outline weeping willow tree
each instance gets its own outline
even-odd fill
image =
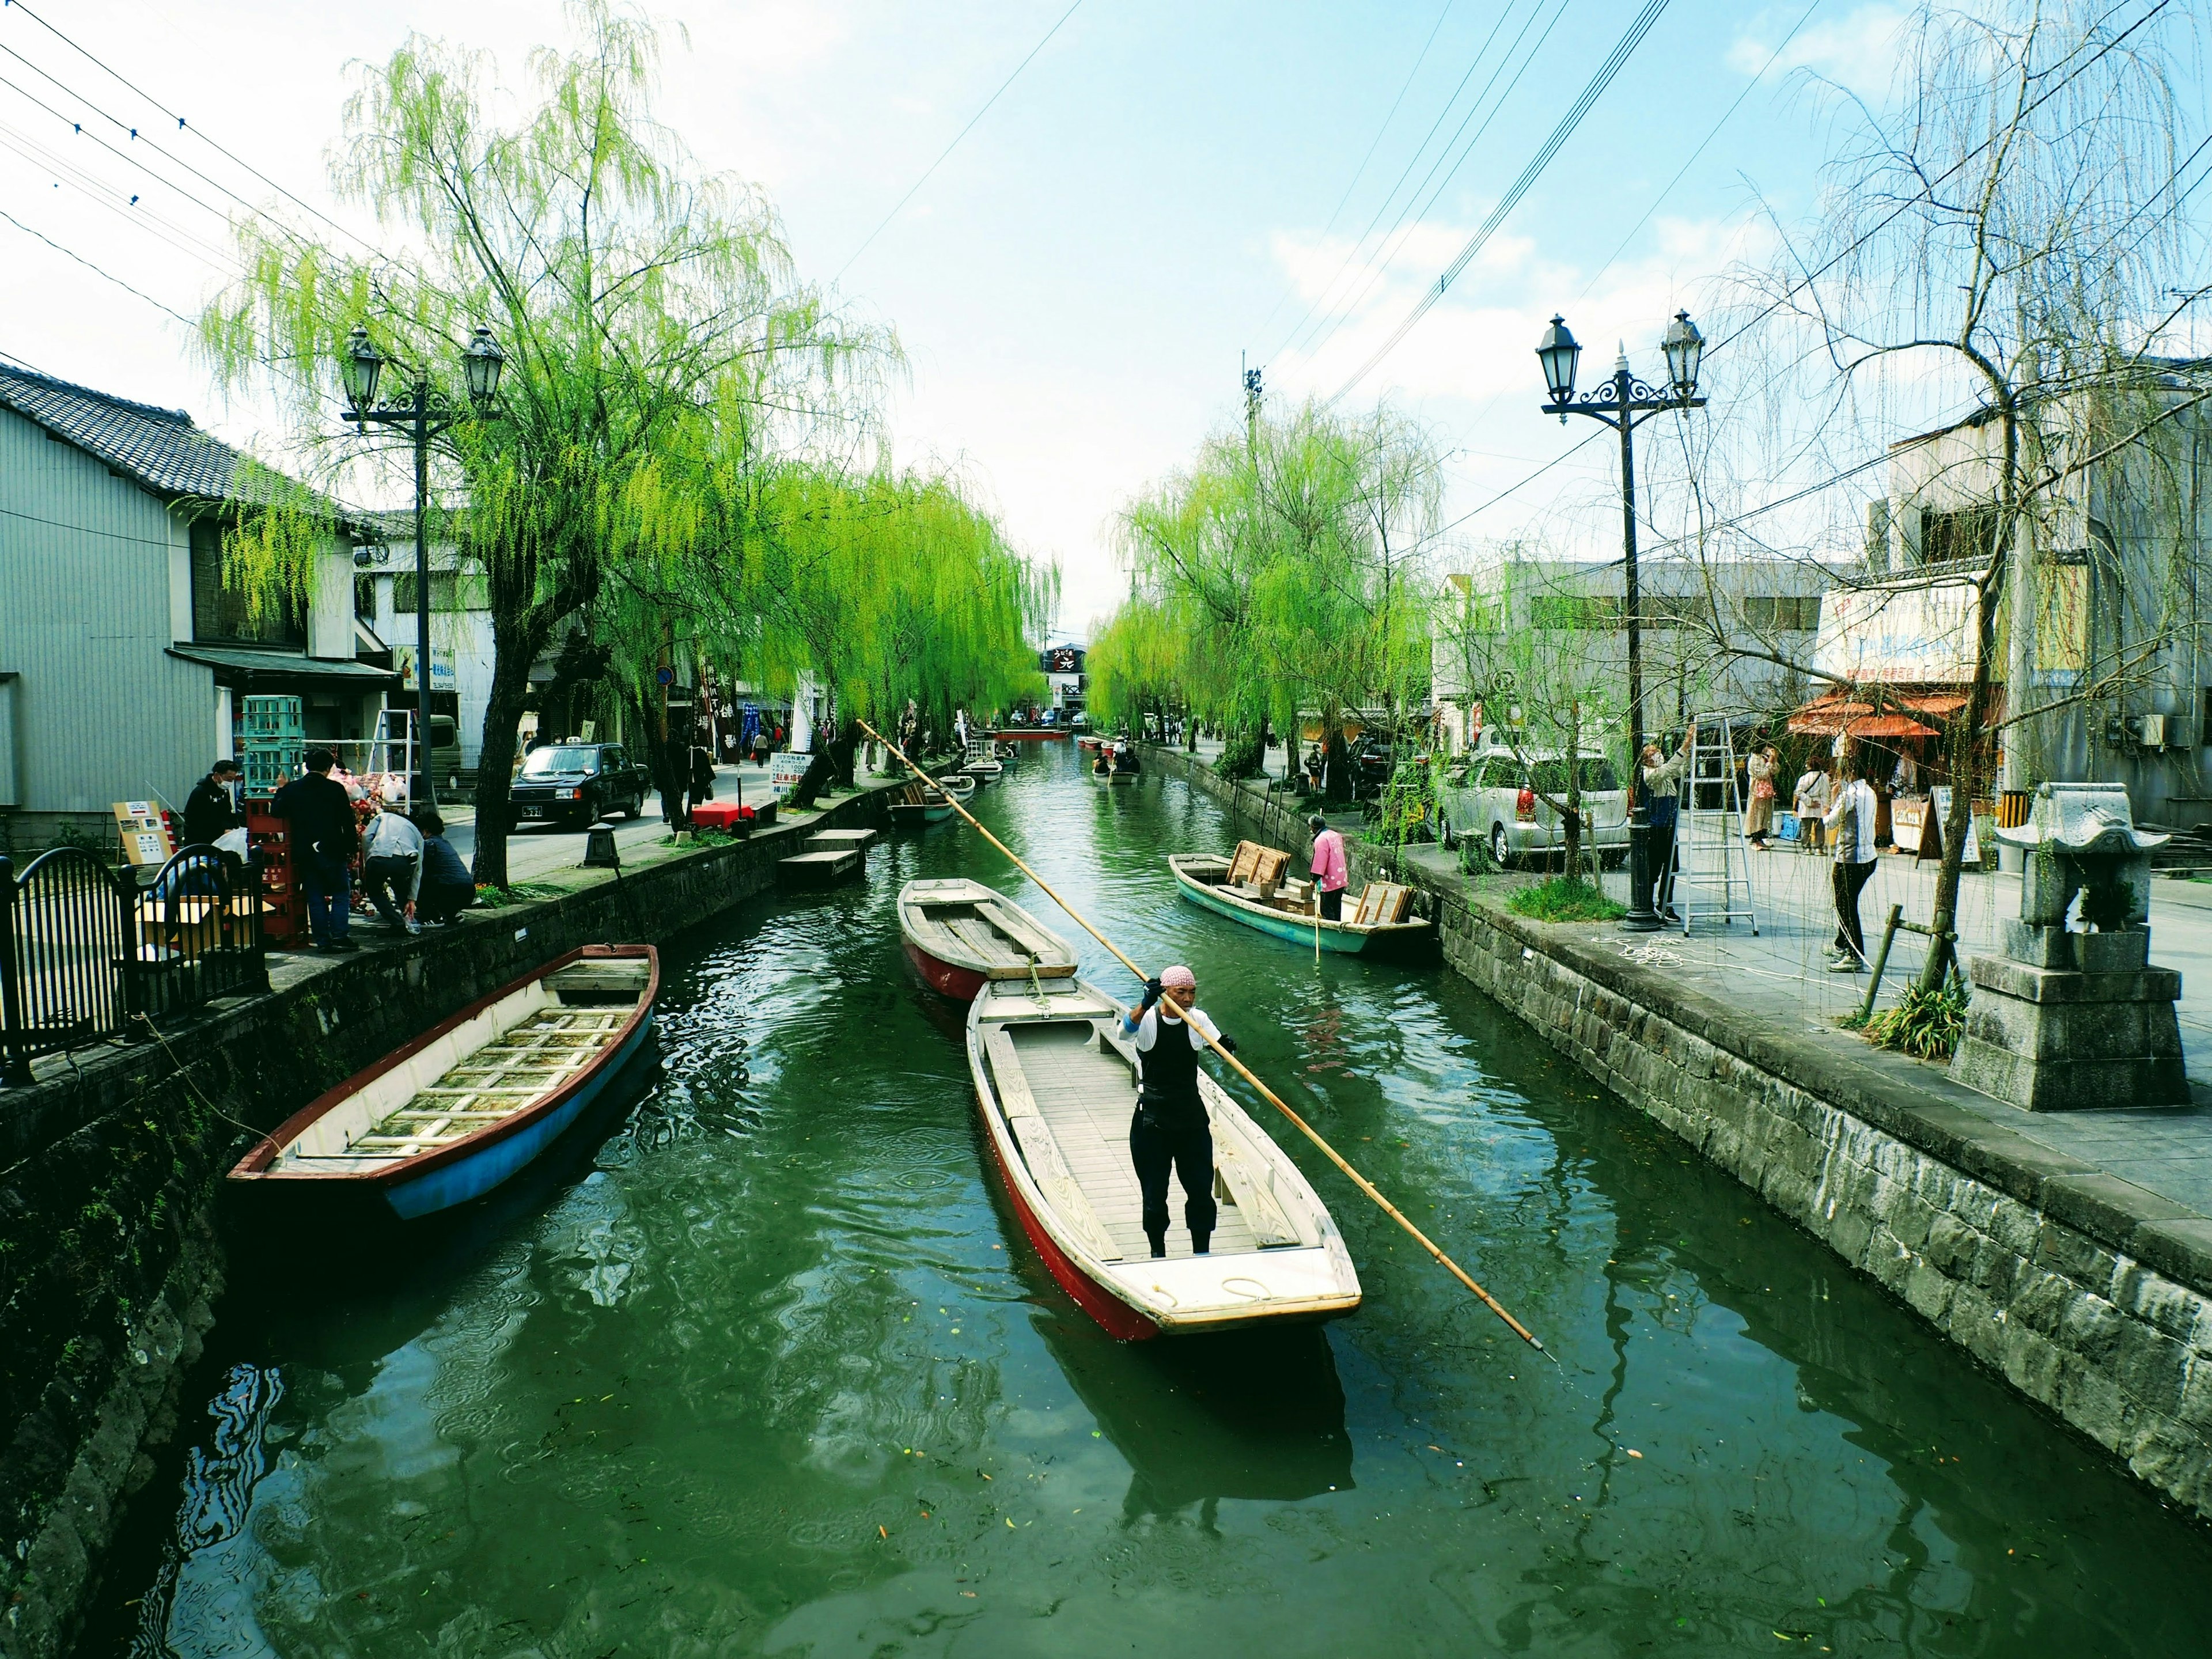
[[[1206,441],[1193,465],[1127,505],[1120,518],[1120,545],[1133,574],[1133,595],[1099,634],[1105,652],[1091,659],[1095,695],[1109,710],[1125,711],[1172,688],[1193,716],[1221,724],[1249,752],[1271,720],[1293,733],[1309,712],[1319,719],[1334,794],[1349,787],[1340,733],[1352,712],[1394,727],[1425,702],[1430,663],[1425,550],[1435,536],[1441,496],[1437,454],[1425,429],[1387,409],[1350,418],[1310,403],[1281,421],[1261,416]]]
[[[241,385],[282,364],[270,389],[290,402],[303,431],[323,439],[349,330],[363,324],[404,391],[419,380],[438,404],[462,409],[461,348],[477,323],[489,324],[507,354],[498,419],[457,423],[440,439],[439,478],[465,497],[460,534],[486,576],[495,653],[481,750],[476,876],[504,884],[510,811],[506,792],[531,667],[571,620],[589,612],[625,562],[696,547],[714,516],[680,457],[711,446],[694,428],[740,422],[753,453],[795,454],[859,421],[896,346],[885,333],[842,326],[814,289],[796,280],[777,216],[760,191],[731,177],[707,174],[650,112],[659,42],[653,27],[599,0],[574,0],[569,13],[581,43],[571,52],[541,47],[529,59],[534,100],[510,122],[484,54],[411,35],[385,65],[362,71],[331,168],[336,191],[406,238],[406,264],[306,240],[258,218],[240,219],[235,231],[244,277],[204,313],[201,337],[220,375]]]

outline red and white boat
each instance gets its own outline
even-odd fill
[[[1153,1259],[1141,1224],[1141,1197],[1128,1152],[1128,1128],[1135,1102],[1136,1055],[1119,1035],[1120,1007],[1085,981],[1066,977],[1033,985],[1026,980],[992,979],[969,1010],[967,1047],[981,1119],[1010,1200],[1025,1232],[1054,1279],[1113,1337],[1130,1340],[1323,1320],[1354,1311],[1363,1295],[1356,1272],[1333,1217],[1293,1163],[1220,1087],[1201,1073],[1200,1087],[1211,1119],[1219,1211],[1209,1255],[1194,1255],[1176,1194],[1167,1256]]]
[[[1014,902],[981,883],[957,878],[908,881],[900,890],[896,906],[906,952],[931,988],[960,1001],[972,1001],[988,981],[999,978],[1022,983],[1072,979],[1078,963],[1073,947]]]

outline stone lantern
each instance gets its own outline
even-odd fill
[[[2180,991],[2179,973],[2148,964],[2149,853],[2171,837],[2135,829],[2126,787],[2118,784],[2041,784],[2027,825],[1996,833],[2025,854],[2020,917],[2002,922],[2002,956],[1972,957],[1967,965],[1972,989],[1963,1038],[1949,1070],[1954,1081],[2032,1111],[2188,1104],[2176,1005]]]

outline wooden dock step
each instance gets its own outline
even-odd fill
[[[859,849],[812,851],[785,858],[778,861],[782,879],[793,884],[815,885],[826,884],[862,871],[864,855]]]

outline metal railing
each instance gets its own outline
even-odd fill
[[[221,996],[252,994],[268,989],[259,867],[199,845],[176,853],[143,888],[131,872],[118,872],[84,848],[56,848],[36,857],[17,875],[11,860],[0,856],[0,1083],[19,1085],[31,1081],[31,1060],[39,1055],[146,1036],[145,1023],[171,1017]]]

